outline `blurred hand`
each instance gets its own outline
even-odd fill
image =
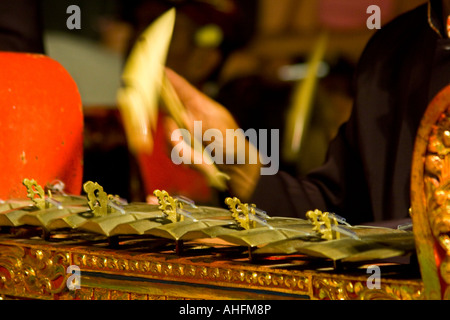
[[[227,136],[227,129],[236,130],[240,128],[228,110],[223,106],[210,98],[195,88],[183,78],[172,70],[167,68],[166,73],[179,98],[187,111],[185,117],[188,119],[183,119],[192,137],[194,136],[194,121],[201,121],[202,137],[207,130],[212,129],[216,132],[220,132],[223,139],[222,141],[215,141],[216,153],[218,148],[222,148],[223,159],[223,163],[215,163],[219,169],[230,177],[228,184],[231,193],[239,198],[243,201],[248,201],[252,194],[259,178],[261,165],[257,151],[243,135],[231,136],[229,131]],[[168,129],[169,136],[178,128],[172,119],[167,118],[165,125]],[[200,171],[204,172],[210,169],[205,161],[201,161],[201,164],[194,164]],[[234,142],[234,150],[229,150],[226,146],[226,138],[240,140]],[[253,150],[256,154],[256,164],[251,164],[249,160],[249,150]],[[241,152],[245,152],[245,164],[236,164],[238,156]],[[192,150],[191,157],[203,157],[203,155],[197,153]],[[245,148],[237,149],[240,141]],[[226,161],[226,159],[235,159],[231,163]],[[211,141],[203,142],[206,147]],[[172,141],[174,145],[178,141]],[[191,163],[194,163],[193,158]]]

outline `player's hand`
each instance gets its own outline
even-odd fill
[[[261,166],[259,159],[258,152],[243,135],[230,136],[230,132],[236,132],[239,128],[238,124],[228,110],[223,106],[199,91],[179,75],[170,69],[166,69],[166,74],[187,112],[184,121],[192,137],[194,136],[195,121],[201,121],[201,134],[203,138],[206,131],[218,133],[213,138],[220,136],[224,138],[215,140],[214,141],[215,152],[223,153],[223,159],[215,163],[219,169],[230,177],[228,184],[231,193],[244,201],[248,200],[252,193],[258,180]],[[168,118],[165,124],[168,129],[168,134],[171,135],[177,127],[172,119]],[[204,172],[210,169],[203,159],[200,165],[196,164],[199,170]],[[250,163],[249,158],[250,152],[256,152],[257,163]],[[242,155],[245,151],[245,164],[237,164],[238,155]],[[194,163],[194,157],[202,157],[202,155],[192,150],[191,155],[191,163]],[[234,139],[234,143],[229,142],[228,146],[233,145],[235,148],[227,148],[226,139]],[[205,147],[212,143],[211,141],[204,141],[202,140]],[[180,142],[172,141],[172,144]],[[199,123],[197,123],[197,130],[199,127]]]

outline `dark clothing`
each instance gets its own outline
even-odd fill
[[[16,0],[12,1],[0,1],[0,51],[26,52],[33,53],[44,53],[44,49],[42,31],[42,20],[40,8],[40,1],[36,0]]]
[[[428,5],[426,4],[400,16],[385,26],[372,37],[362,55],[358,64],[355,77],[355,100],[351,117],[348,122],[341,127],[337,136],[330,145],[325,164],[303,178],[295,179],[282,172],[274,176],[262,176],[250,201],[273,216],[294,216],[303,218],[308,210],[317,209],[336,213],[346,218],[350,224],[408,218],[410,203],[410,172],[415,136],[422,116],[428,104],[438,91],[450,82],[450,40],[441,37],[428,21]],[[440,20],[439,7],[440,1],[432,2],[431,19],[435,23]]]

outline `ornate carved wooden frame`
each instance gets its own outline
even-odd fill
[[[423,117],[417,133],[412,162],[411,175],[411,213],[413,224],[413,229],[422,278],[424,283],[425,295],[426,299],[450,299],[450,168],[450,85],[442,90],[430,103]]]

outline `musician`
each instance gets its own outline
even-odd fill
[[[400,220],[409,218],[410,196],[410,167],[415,137],[422,116],[429,102],[450,81],[450,41],[447,29],[447,18],[450,14],[450,0],[433,0],[400,16],[381,28],[368,43],[360,59],[355,76],[355,93],[353,110],[349,121],[341,127],[337,136],[330,144],[327,159],[323,165],[303,177],[295,178],[281,172],[274,175],[260,175],[261,164],[229,165],[219,165],[220,169],[231,177],[229,185],[232,194],[267,211],[269,215],[303,217],[308,210],[317,209],[336,213],[346,218],[349,223],[381,222],[392,221],[395,226]],[[202,120],[203,130],[213,128],[221,130],[225,136],[226,128],[237,129],[238,125],[226,108],[206,97],[174,72],[168,69],[168,75],[193,120]]]

